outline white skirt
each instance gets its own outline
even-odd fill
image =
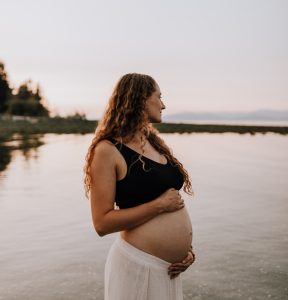
[[[138,249],[119,237],[118,237],[111,247],[105,265],[105,300],[183,300],[181,275],[171,280],[168,273],[168,268],[171,264],[168,262]]]

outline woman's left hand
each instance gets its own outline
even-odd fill
[[[182,262],[176,263],[171,264],[168,269],[168,274],[170,277],[170,279],[172,279],[178,276],[179,276],[180,273],[183,272],[190,266],[194,263],[195,259],[195,253],[194,255],[189,251],[186,257]]]

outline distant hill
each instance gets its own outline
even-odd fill
[[[208,121],[212,120],[219,121],[274,121],[288,121],[288,110],[281,110],[283,111],[275,110],[254,110],[256,111],[244,112],[187,112],[179,113],[168,115],[163,116],[163,122],[169,122],[169,121],[173,122],[179,121],[177,122],[186,121]]]

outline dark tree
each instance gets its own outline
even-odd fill
[[[49,116],[49,111],[47,107],[43,103],[43,98],[39,83],[36,87],[33,85],[31,80],[29,80],[20,85],[20,86],[12,95],[12,89],[10,88],[5,69],[4,64],[0,61],[0,113],[6,112],[11,115],[30,116]]]
[[[33,91],[31,85],[31,81],[29,80],[20,85],[20,87],[18,89],[17,95],[16,93],[18,99],[25,100],[32,100],[33,96]]]
[[[35,92],[33,91],[32,82],[29,80],[21,84],[13,100],[10,101],[8,109],[8,113],[12,115],[29,116],[49,116],[49,112],[42,102],[43,102],[42,94],[39,85],[37,87]]]
[[[34,94],[34,99],[39,102],[41,101],[43,97],[42,98],[42,94],[41,89],[39,84],[37,84],[36,92]]]
[[[11,96],[12,92],[11,89],[10,89],[4,64],[1,61],[0,63],[0,113],[4,113],[7,109],[8,105],[8,101]]]

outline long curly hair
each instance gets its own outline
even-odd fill
[[[149,123],[147,114],[145,110],[146,101],[156,89],[157,82],[150,76],[142,74],[132,73],[123,76],[117,83],[110,98],[105,112],[96,129],[94,137],[86,155],[86,162],[84,168],[84,176],[85,194],[88,199],[92,182],[92,176],[90,167],[94,154],[94,149],[100,141],[109,138],[120,139],[122,143],[129,143],[137,132],[141,132],[141,146],[142,154],[140,154],[138,159],[142,162],[145,171],[145,163],[141,158],[144,152],[145,139],[147,139],[150,143],[160,154],[164,155],[169,162],[173,165],[177,165],[184,178],[184,190],[188,195],[193,195],[192,186],[191,181],[187,172],[182,165],[173,154],[171,149],[167,146],[163,139],[159,136],[159,132]]]

